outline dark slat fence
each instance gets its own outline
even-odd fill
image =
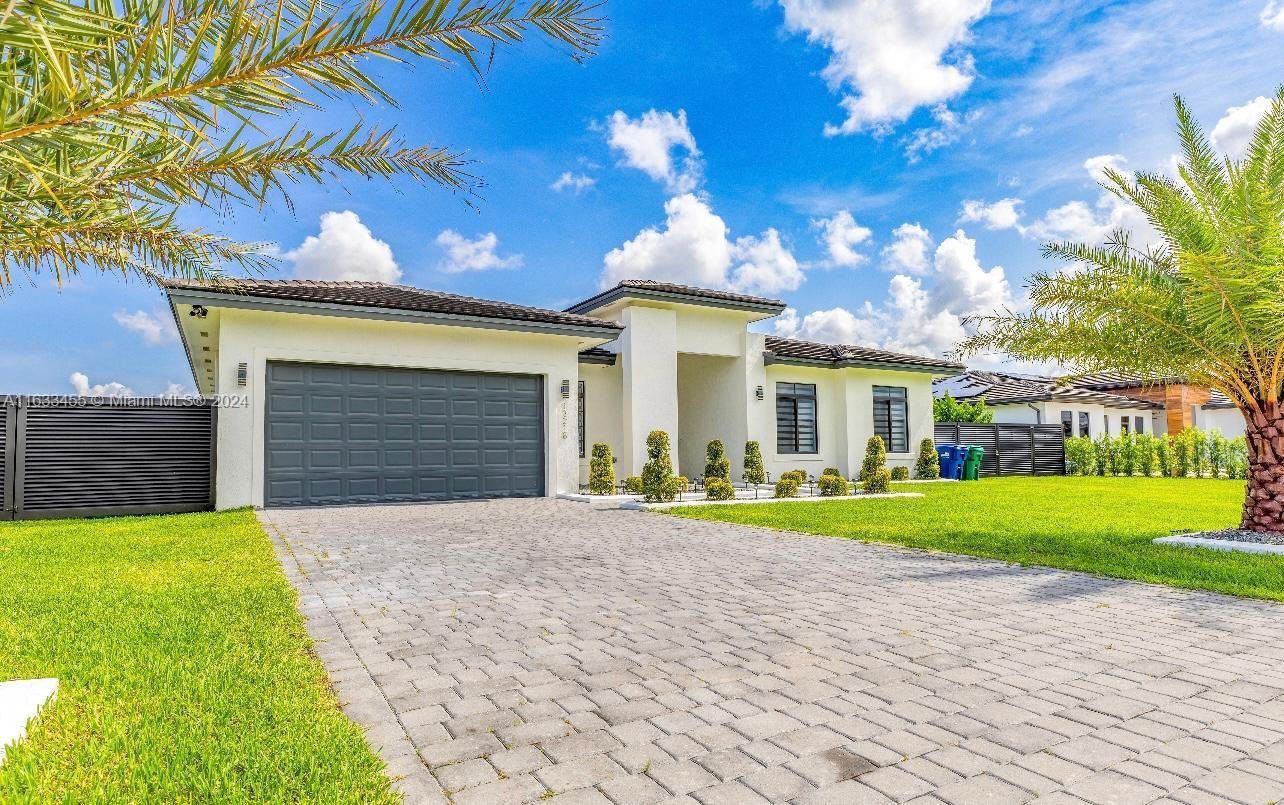
[[[4,489],[0,520],[202,511],[213,508],[216,418],[217,409],[210,401],[141,399],[0,397],[0,488]]]
[[[1038,425],[997,423],[991,424],[961,423],[936,423],[934,437],[937,444],[977,445],[985,449],[980,474],[988,476],[1013,475],[1061,475],[1065,473],[1064,431],[1060,424]]]

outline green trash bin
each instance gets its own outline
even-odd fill
[[[965,449],[967,451],[963,469],[963,480],[978,480],[982,461],[984,454],[984,448],[979,446],[970,445]]]

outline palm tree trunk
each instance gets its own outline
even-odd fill
[[[1284,533],[1284,406],[1278,403],[1262,403],[1258,411],[1245,413],[1249,471],[1241,527],[1248,530],[1263,532]]]

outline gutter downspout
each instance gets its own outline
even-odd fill
[[[1042,424],[1041,411],[1035,404],[1031,403],[1027,403],[1027,407],[1034,411],[1036,415],[1036,424]]]

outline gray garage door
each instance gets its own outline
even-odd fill
[[[542,379],[530,376],[271,362],[267,366],[266,459],[266,505],[271,506],[342,504],[543,495]]]

